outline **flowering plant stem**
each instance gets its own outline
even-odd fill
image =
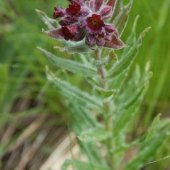
[[[144,36],[149,29],[145,29],[140,35],[136,36],[136,28],[138,17],[134,22],[131,34],[127,37],[126,44],[120,38],[126,25],[133,0],[130,0],[128,4],[124,5],[123,0],[112,1],[96,0],[69,0],[69,4],[67,8],[54,7],[54,19],[51,20],[47,15],[39,11],[38,12],[42,19],[48,27],[47,34],[61,43],[57,48],[61,53],[65,52],[71,55],[75,55],[81,57],[72,60],[61,57],[50,52],[40,48],[40,49],[56,67],[63,69],[74,74],[77,74],[83,77],[83,83],[86,79],[90,86],[90,89],[82,89],[76,86],[67,78],[70,74],[64,76],[59,72],[57,76],[47,68],[47,78],[58,90],[65,99],[69,112],[69,119],[71,127],[75,134],[80,145],[80,150],[86,157],[85,161],[78,158],[73,158],[65,161],[61,170],[67,170],[71,165],[77,170],[139,170],[144,167],[147,162],[156,156],[156,150],[161,149],[161,145],[167,138],[166,134],[170,130],[166,126],[166,122],[162,122],[158,116],[153,123],[148,131],[144,136],[140,137],[130,138],[134,131],[134,125],[132,122],[137,121],[139,117],[139,109],[148,86],[151,75],[147,64],[143,74],[137,66],[129,76],[130,69],[136,57]],[[115,50],[124,48],[115,61],[111,62],[110,57],[115,56]],[[95,57],[94,61],[91,57]],[[111,23],[106,22],[111,20]]]
[[[112,133],[112,121],[110,117],[110,102],[104,100],[103,103],[104,111],[105,113],[103,114],[104,118],[103,116],[104,121],[104,125],[108,133],[109,131],[111,135]],[[97,71],[100,78],[100,84],[101,88],[104,88],[102,89],[107,90],[107,82],[105,72],[106,74],[106,70],[103,64],[101,64],[98,68],[98,70]],[[113,146],[113,139],[112,137],[110,138],[106,141],[108,155],[108,159],[107,157],[109,163],[112,168],[113,168],[113,164],[114,160],[113,162],[114,157],[112,152],[110,150]],[[102,57],[101,56],[101,51],[98,47],[95,51],[95,57],[96,61],[100,61]]]
[[[105,69],[103,65],[101,64],[98,68],[98,74],[100,77],[100,82],[101,80],[100,85],[101,83],[101,88],[105,89],[106,87],[105,71]],[[95,55],[96,61],[100,61],[101,59],[101,52],[99,48],[98,47],[95,51]]]

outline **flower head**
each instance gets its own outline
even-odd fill
[[[61,27],[54,30],[50,30],[48,33],[50,37],[51,35],[53,38],[62,39],[73,41],[80,41],[84,38],[86,43],[89,47],[92,47],[96,45],[98,46],[102,46],[117,49],[123,48],[124,47],[124,43],[120,40],[119,35],[115,27],[112,25],[106,23],[105,20],[110,18],[112,16],[114,8],[110,5],[106,4],[104,4],[104,0],[68,0],[69,4],[67,8],[65,9],[57,7],[54,8],[54,12],[53,14],[54,18],[59,19],[59,23]]]
[[[86,21],[86,27],[89,31],[90,32],[98,33],[101,32],[101,31],[105,24],[104,24],[103,20],[102,20],[100,15],[94,14],[93,15],[87,18]]]
[[[73,16],[79,16],[80,14],[80,8],[81,10],[80,4],[75,2],[71,2],[69,5],[69,6],[66,10],[67,14]]]
[[[77,31],[77,27],[75,26],[63,26],[61,29],[61,33],[65,40],[73,40],[74,36],[74,33],[75,35]]]

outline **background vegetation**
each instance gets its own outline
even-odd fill
[[[40,9],[46,12],[49,16],[52,15],[53,7],[57,4],[64,5],[64,1],[37,0],[37,1],[30,0],[30,1],[7,0],[7,1],[0,0],[0,153],[2,169],[11,169],[15,166],[33,169],[40,167],[50,154],[57,147],[59,139],[66,131],[67,122],[66,115],[67,111],[59,94],[53,89],[48,86],[45,74],[45,66],[48,62],[36,47],[40,46],[50,51],[54,51],[53,46],[57,43],[40,32],[44,26],[34,9]],[[141,110],[141,127],[147,127],[155,115],[162,112],[162,117],[168,117],[170,113],[170,91],[169,89],[170,81],[169,77],[170,69],[169,65],[170,61],[170,33],[169,35],[170,23],[168,20],[170,16],[170,0],[159,1],[149,0],[138,1],[136,0],[132,9],[128,26],[122,38],[125,39],[131,31],[132,24],[136,15],[139,14],[140,18],[137,30],[140,32],[147,26],[151,26],[152,29],[145,39],[136,61],[134,61],[143,67],[149,60],[150,62],[153,75],[149,89]],[[168,167],[168,161],[167,159],[147,168],[152,169],[156,168],[163,170]],[[78,76],[73,76],[71,81],[77,84],[82,82]],[[29,159],[23,161],[21,155],[25,153],[30,154]],[[30,153],[31,148],[34,152]],[[71,56],[65,56],[69,58]]]

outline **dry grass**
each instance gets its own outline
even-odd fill
[[[78,152],[78,148],[75,142],[75,137],[72,135],[68,135],[66,128],[62,126],[55,123],[58,118],[57,116],[49,116],[44,114],[40,116],[35,116],[20,118],[10,124],[5,124],[1,129],[0,138],[0,142],[5,148],[5,153],[0,157],[1,165],[0,169],[5,170],[39,170],[37,169],[44,170],[49,170],[47,169],[55,170],[59,170],[62,164],[65,159],[71,157]],[[11,139],[15,139],[12,142]]]

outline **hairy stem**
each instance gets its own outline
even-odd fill
[[[104,122],[106,130],[112,134],[112,124],[110,116],[110,103],[109,101],[105,101],[103,102],[104,112],[105,110],[104,118]],[[104,65],[101,64],[98,68],[98,74],[100,77],[100,84],[101,88],[105,89],[106,91],[108,87],[107,86],[107,82],[105,74],[105,69]],[[110,166],[112,166],[113,169],[113,162],[112,157],[113,157],[110,151],[112,147],[112,138],[109,138],[107,141],[107,146],[108,154],[108,158]],[[95,56],[97,61],[100,61],[101,59],[101,53],[100,49],[96,49],[95,52]]]
[[[101,83],[100,81],[101,87],[105,89],[106,87],[105,73],[105,69],[104,69],[103,65],[100,65],[98,68],[98,73],[101,79],[100,78]],[[97,50],[96,48],[95,53],[96,60],[100,61],[101,59],[101,52],[98,48]]]

